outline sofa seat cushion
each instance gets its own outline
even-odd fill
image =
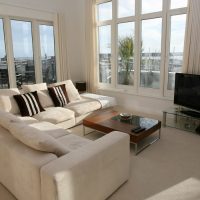
[[[65,108],[67,108],[74,111],[76,116],[80,116],[93,111],[97,110],[101,108],[101,105],[99,101],[91,99],[85,98],[80,99],[82,100],[78,100],[70,103],[65,106]]]
[[[59,107],[48,107],[50,108],[45,108],[45,111],[37,114],[33,116],[33,117],[39,121],[44,121],[49,122],[55,124],[57,124],[71,119],[74,118],[74,112],[65,108]]]
[[[71,134],[64,136],[57,139],[57,141],[58,141],[63,144],[64,147],[65,145],[65,149],[66,148],[70,151],[72,151],[82,147],[91,143],[92,143],[92,141],[88,139],[72,134]]]
[[[12,88],[10,89],[0,89],[0,109],[7,112],[12,112],[10,113],[16,114],[20,113],[19,108],[13,96],[13,95],[17,95],[21,93],[19,92],[18,88]]]
[[[35,118],[27,116],[25,117],[20,116],[22,115],[16,115],[16,116],[20,121],[25,123],[28,124],[36,123],[39,121],[35,119]]]
[[[47,134],[53,137],[54,138],[58,138],[69,134],[69,132],[67,132],[67,131],[63,129],[58,127],[58,126],[48,122],[36,122],[38,123],[33,123],[28,126],[32,127],[34,127],[32,128],[39,130],[37,131],[42,131]]]

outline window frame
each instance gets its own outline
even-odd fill
[[[135,16],[126,17],[118,18],[118,0],[112,0],[112,20],[102,21],[103,22],[96,21],[97,27],[97,73],[98,77],[97,84],[99,89],[107,90],[111,89],[117,91],[126,92],[124,93],[146,96],[162,98],[171,99],[173,98],[174,92],[173,90],[167,90],[168,78],[169,50],[170,50],[170,40],[171,24],[170,20],[171,16],[185,14],[187,15],[187,11],[188,7],[179,8],[173,9],[170,8],[171,0],[162,0],[162,11],[152,13],[148,13],[142,14],[142,0],[135,0]],[[140,46],[142,38],[142,20],[154,19],[155,18],[161,18],[162,22],[161,43],[161,54],[160,77],[160,89],[146,88],[140,86],[140,68],[141,70],[140,61]],[[118,23],[125,23],[128,22],[135,22],[135,39],[134,43],[136,47],[134,50],[134,85],[122,85],[118,84],[117,80],[118,58]],[[111,25],[111,84],[99,83],[99,56],[98,31],[98,27],[102,25]],[[103,3],[109,2],[111,0],[96,0],[96,5]]]
[[[33,49],[33,55],[35,71],[35,82],[38,83],[43,83],[42,72],[41,56],[40,54],[39,25],[42,24],[49,24],[53,25],[54,29],[54,40],[56,63],[56,71],[57,81],[61,81],[60,69],[59,52],[58,37],[58,33],[57,14],[53,12],[48,12],[30,9],[28,8],[22,8],[17,6],[13,6],[3,5],[0,8],[0,18],[2,18],[4,27],[5,43],[6,52],[7,56],[8,70],[9,84],[10,88],[14,88],[17,87],[16,82],[14,59],[13,45],[12,36],[11,24],[11,20],[15,20],[26,21],[31,22]]]

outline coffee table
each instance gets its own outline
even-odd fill
[[[113,131],[120,131],[126,133],[130,135],[130,143],[133,143],[135,146],[135,153],[136,155],[149,146],[155,142],[160,139],[161,133],[161,122],[158,120],[143,117],[134,115],[133,114],[130,120],[121,120],[120,116],[118,111],[115,111],[111,109],[107,109],[109,110],[103,110],[95,112],[87,117],[83,120],[83,131],[85,136],[85,127],[88,127],[101,132],[105,134],[109,133]],[[158,132],[158,136],[140,148],[138,148],[138,144],[144,140],[146,138],[156,132],[157,130]],[[132,132],[131,133],[131,129],[138,126],[145,127],[145,130],[137,134]]]

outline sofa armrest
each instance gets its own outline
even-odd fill
[[[129,135],[121,132],[113,132],[106,135],[86,146],[69,153],[49,163],[41,168],[41,186],[42,200],[101,200],[105,199],[110,195],[123,183],[128,180],[130,166],[130,140]]]

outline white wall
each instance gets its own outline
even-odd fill
[[[124,112],[131,112],[136,114],[140,114],[147,117],[153,117],[157,119],[162,119],[162,112],[170,107],[173,107],[174,105],[172,100],[163,99],[159,98],[148,97],[135,95],[131,94],[127,94],[119,92],[110,91],[102,90],[98,90],[98,93],[105,95],[116,97],[118,105],[124,109]]]
[[[0,3],[8,5],[13,5],[21,7],[36,9],[48,11],[59,12],[63,12],[65,15],[66,23],[67,35],[66,35],[68,43],[67,45],[68,55],[68,61],[70,68],[71,73],[71,77],[72,81],[85,80],[84,51],[84,43],[85,39],[84,26],[84,1],[80,0],[0,0]]]

